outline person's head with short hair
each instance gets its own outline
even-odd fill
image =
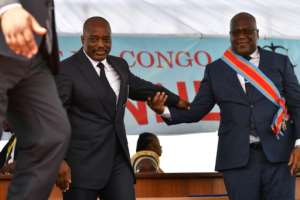
[[[248,56],[252,54],[257,48],[257,41],[259,37],[259,32],[256,25],[256,21],[255,17],[250,14],[245,12],[242,12],[237,14],[231,19],[230,24],[230,33],[231,47],[234,52],[242,56]]]
[[[100,61],[105,60],[109,53],[110,53],[112,41],[111,43],[111,30],[109,22],[105,19],[101,17],[96,16],[88,18],[84,23],[83,28],[83,33],[81,37],[81,40],[83,47],[84,50],[89,57],[96,61]]]
[[[159,155],[160,157],[162,153],[162,149],[158,138],[155,134],[147,132],[143,132],[145,133],[140,134],[137,143],[136,152],[141,151],[148,150],[153,151]]]

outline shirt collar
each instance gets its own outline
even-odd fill
[[[83,50],[84,53],[94,67],[98,65],[97,64],[99,63],[99,61],[97,61],[88,56],[88,54]],[[105,59],[100,62],[104,65],[104,66],[108,66],[108,63],[106,57]]]
[[[253,53],[248,56],[252,57],[250,58],[253,59],[259,58],[259,52],[257,47],[256,49]]]

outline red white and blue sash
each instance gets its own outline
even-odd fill
[[[286,122],[289,117],[287,110],[285,99],[281,95],[277,88],[271,80],[257,67],[242,57],[234,53],[231,49],[227,49],[224,53],[222,59],[226,64],[247,80],[267,98],[272,102],[279,107],[279,108],[273,119],[271,127],[274,134],[279,138],[279,134],[283,134],[281,130],[286,130]]]

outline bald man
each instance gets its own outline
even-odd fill
[[[17,163],[13,179],[10,185],[7,199],[12,200],[47,200],[54,184],[57,174],[59,165],[64,157],[70,134],[70,127],[65,110],[63,108],[57,93],[56,87],[52,73],[56,73],[58,68],[59,61],[57,39],[55,28],[54,11],[53,0],[0,0],[0,20],[1,24],[0,37],[0,126],[5,118],[8,118],[11,123],[18,140],[18,152]]]
[[[162,113],[168,124],[188,123],[197,122],[211,110],[216,103],[220,108],[221,121],[218,133],[219,139],[215,170],[223,172],[225,185],[231,200],[295,200],[295,174],[300,168],[300,87],[292,65],[287,56],[282,55],[264,50],[257,46],[258,32],[255,19],[250,13],[239,13],[232,18],[230,25],[230,31],[231,47],[225,51],[223,57],[207,65],[200,89],[191,105],[190,110],[179,110],[175,108],[168,109],[164,107],[164,94],[160,94],[153,98],[149,103],[156,112]]]
[[[111,48],[111,30],[108,21],[100,17],[91,17],[85,21],[81,39],[83,46],[77,53],[63,61],[61,70],[57,77],[58,90],[63,103],[67,111],[72,127],[71,142],[65,160],[62,164],[57,183],[64,191],[64,200],[96,200],[98,196],[105,200],[131,200],[135,199],[134,185],[134,174],[131,165],[124,123],[124,115],[127,98],[144,101],[149,97],[153,97],[158,91],[168,95],[167,101],[167,105],[182,108],[186,108],[188,104],[178,98],[179,97],[162,87],[153,84],[137,77],[130,72],[127,62],[122,58],[109,55]]]

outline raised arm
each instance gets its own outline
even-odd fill
[[[140,78],[129,72],[129,97],[134,100],[138,100],[145,101],[149,98],[153,98],[158,92],[163,93],[167,95],[166,100],[165,102],[167,106],[174,107],[176,107],[180,109],[187,109],[189,105],[189,103],[180,98],[180,97],[162,86],[158,85],[154,85],[154,84],[150,82]]]

